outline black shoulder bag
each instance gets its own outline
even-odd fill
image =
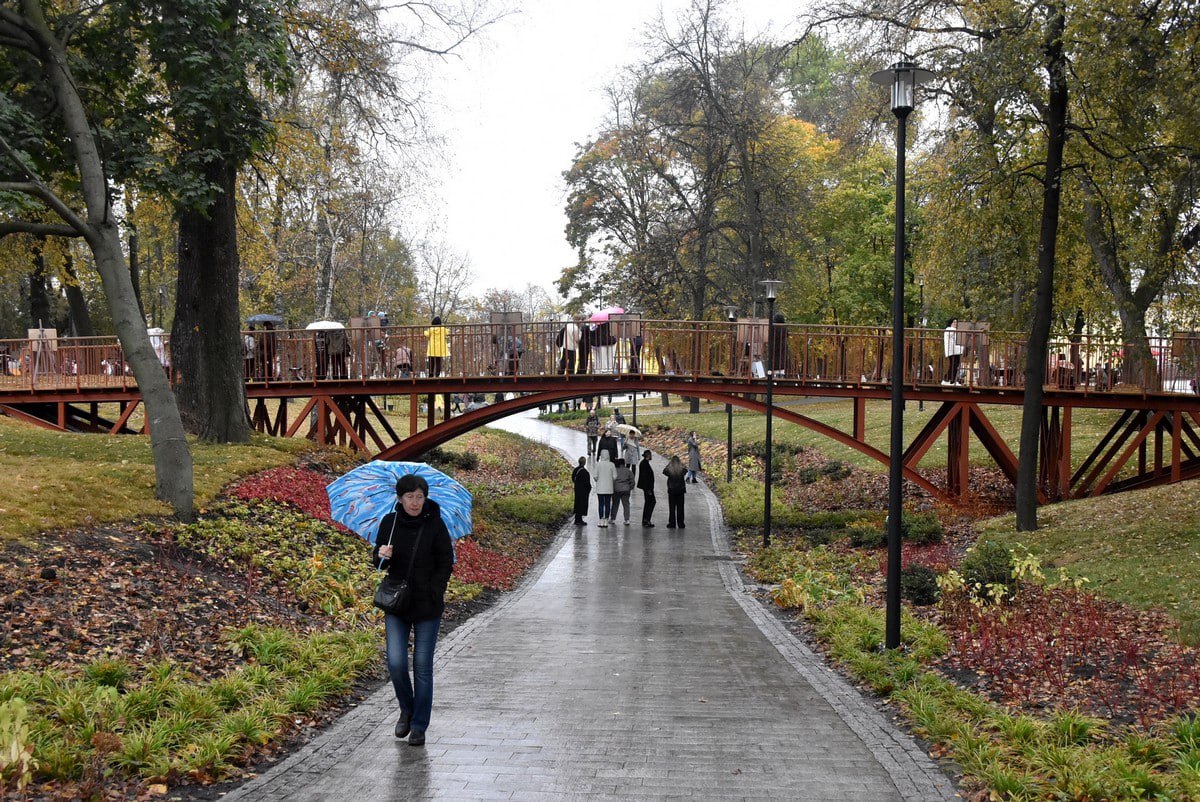
[[[375,592],[373,599],[374,606],[389,614],[401,615],[407,605],[412,568],[420,543],[424,528],[423,524],[418,530],[416,542],[414,544],[406,574],[403,579],[393,579],[390,574],[382,579]],[[391,545],[399,513],[397,511],[387,545]]]

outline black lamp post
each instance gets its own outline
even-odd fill
[[[733,369],[736,364],[737,357],[735,353],[737,344],[735,323],[738,309],[735,305],[728,305],[724,307],[727,319],[731,326],[730,336],[731,348],[729,363],[731,376],[733,374]],[[725,409],[727,416],[727,472],[726,480],[728,484],[732,481],[732,453],[733,441],[732,404],[726,402]]]
[[[766,431],[764,514],[763,547],[769,548],[771,541],[772,458],[773,454],[773,414],[774,308],[777,291],[782,282],[777,280],[764,280],[759,282],[765,288],[768,305],[768,334],[766,352],[766,404],[767,408]]]
[[[887,565],[885,647],[893,650],[900,646],[901,614],[901,548],[902,504],[904,329],[905,187],[906,120],[914,105],[915,87],[933,77],[932,72],[918,68],[911,62],[901,61],[872,74],[871,79],[875,83],[891,87],[891,108],[897,119],[896,140],[897,155],[892,323],[893,329],[891,391],[891,428],[889,474],[889,509],[887,523]]]

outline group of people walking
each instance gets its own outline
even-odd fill
[[[642,450],[636,437],[631,430],[620,443],[609,425],[601,428],[594,410],[590,412],[584,429],[588,439],[588,455],[580,457],[572,475],[574,495],[574,521],[577,526],[585,525],[592,493],[596,495],[599,526],[605,528],[616,524],[619,518],[626,526],[631,524],[630,498],[635,489],[642,491],[642,527],[654,528],[653,512],[657,504],[655,492],[656,479],[652,464],[652,452],[648,449]],[[685,499],[687,482],[696,483],[701,469],[699,446],[695,431],[685,438],[690,462],[685,466],[679,456],[673,456],[661,472],[666,478],[668,517],[667,528],[685,528]]]

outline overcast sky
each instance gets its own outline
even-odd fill
[[[435,125],[446,138],[449,169],[429,192],[446,240],[455,250],[468,254],[476,277],[474,291],[491,287],[521,289],[530,283],[543,287],[557,300],[553,282],[576,259],[565,239],[565,191],[562,172],[570,167],[576,144],[590,139],[607,112],[602,89],[627,65],[640,61],[642,34],[661,6],[652,0],[607,0],[598,3],[575,0],[522,0],[520,11],[486,30],[481,41],[464,49],[461,59],[446,62],[432,79]],[[745,24],[747,36],[769,31],[783,39],[802,4],[767,0],[730,0],[728,5]],[[688,5],[686,0],[663,0],[662,7],[669,21]]]

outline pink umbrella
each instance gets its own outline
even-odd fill
[[[595,312],[588,318],[589,322],[607,322],[612,314],[625,314],[625,309],[619,306],[610,306]]]

